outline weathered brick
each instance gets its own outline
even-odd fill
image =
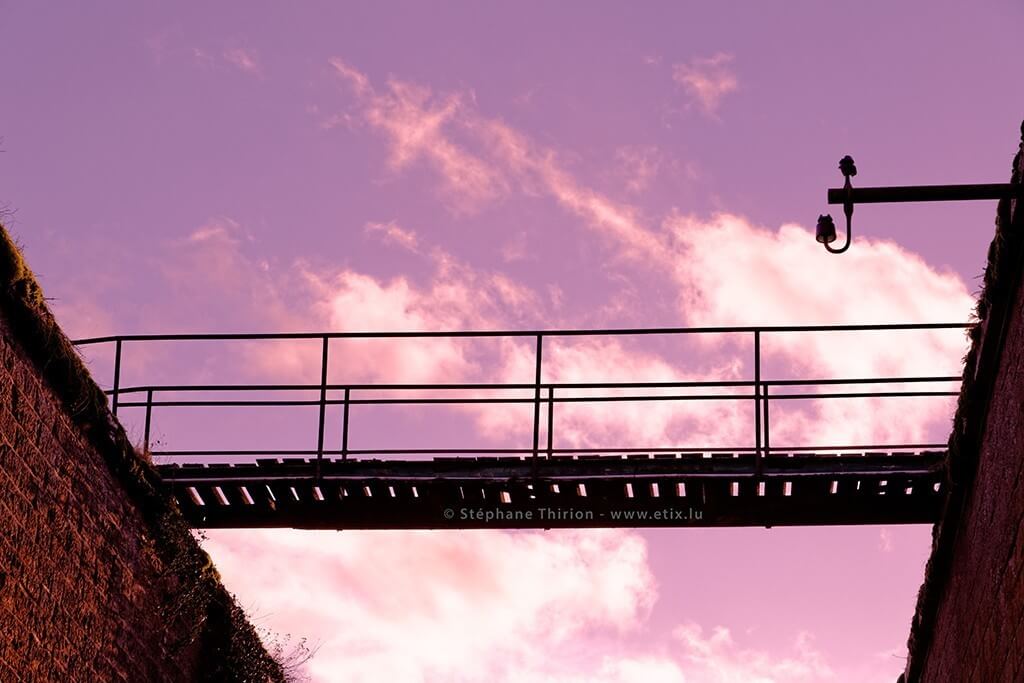
[[[159,616],[170,586],[159,562],[140,539],[151,534],[99,453],[92,449],[65,417],[62,406],[9,336],[0,335],[0,496],[0,672],[0,680],[85,680],[190,680],[196,669],[194,651],[167,651],[160,646],[166,626]],[[109,639],[121,638],[120,646]]]
[[[913,682],[922,681],[1024,681],[1024,295],[1020,274],[1023,268],[1020,239],[1024,232],[1024,213],[1019,206],[1011,217],[1005,203],[999,206],[998,230],[982,296],[987,309],[985,341],[972,347],[968,363],[977,362],[977,375],[965,382],[966,400],[961,406],[967,429],[954,435],[960,473],[973,472],[973,479],[963,479],[952,499],[952,512],[940,523],[935,554],[944,559],[937,574],[928,576],[912,643],[909,673]],[[1013,183],[1024,179],[1024,152],[1016,157]],[[970,391],[972,383],[984,391]]]

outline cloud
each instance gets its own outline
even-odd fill
[[[222,55],[224,60],[232,66],[248,74],[256,76],[261,76],[262,72],[256,52],[250,49],[236,48],[228,48],[223,51]]]
[[[865,324],[966,321],[974,302],[962,280],[954,273],[935,270],[919,257],[891,242],[859,238],[856,249],[840,258],[828,258],[804,227],[788,224],[775,231],[758,227],[737,216],[722,214],[707,220],[675,215],[666,220],[675,247],[673,277],[677,284],[679,310],[690,326],[709,326],[791,324]],[[859,377],[958,376],[967,341],[962,331],[956,329],[906,332],[826,333],[775,334],[765,338],[762,346],[770,374],[794,377]],[[852,444],[945,441],[953,399],[892,398],[816,401],[773,426],[781,443],[800,445],[828,425],[829,441]],[[946,391],[948,384],[915,387]],[[884,388],[910,390],[911,385],[893,384]],[[891,420],[891,414],[901,414],[901,420]]]
[[[723,98],[730,93],[738,89],[739,81],[731,66],[734,59],[733,55],[721,52],[709,57],[692,59],[686,63],[674,64],[673,69],[673,78],[702,109],[707,114],[712,116],[716,115]]]
[[[315,632],[320,648],[306,667],[315,681],[365,681],[396,680],[411,683],[488,680],[497,683],[630,683],[634,681],[723,683],[824,681],[834,676],[807,634],[797,635],[790,652],[768,653],[739,646],[726,628],[716,627],[706,634],[699,625],[683,621],[669,634],[650,633],[645,627],[659,591],[648,564],[646,542],[637,532],[616,530],[525,532],[496,531],[335,533],[263,530],[255,531],[210,531],[204,545],[215,559],[221,576],[261,624],[292,634]],[[302,572],[296,571],[295,556],[302,556]]]
[[[367,233],[378,236],[386,243],[398,246],[412,252],[418,252],[418,239],[415,232],[401,227],[394,221],[386,223],[372,222],[368,222],[364,228]]]
[[[571,402],[557,404],[554,410],[554,447],[559,448],[697,447],[744,444],[749,438],[749,406],[739,401],[663,401]],[[737,379],[740,365],[733,359],[723,359],[720,365],[696,371],[679,367],[635,340],[630,344],[619,339],[585,338],[581,340],[549,339],[544,354],[544,381],[560,383],[700,381]],[[532,347],[521,344],[505,346],[499,382],[529,382],[534,371],[534,352]],[[525,416],[508,410],[477,410],[478,430],[492,438],[514,434],[526,426]],[[668,396],[681,393],[678,389],[617,390],[613,389],[562,389],[558,398],[639,394]],[[542,427],[542,437],[546,439],[546,418]]]
[[[381,331],[443,331],[524,326],[543,316],[544,303],[533,290],[500,273],[474,269],[442,249],[422,245],[415,232],[394,223],[369,223],[365,231],[410,250],[432,268],[425,284],[404,276],[378,277],[350,268],[318,268],[300,259],[283,268],[251,257],[247,248],[252,240],[240,225],[228,218],[212,219],[173,245],[172,256],[161,265],[165,279],[194,302],[192,316],[215,319],[219,312],[204,307],[226,306],[244,318],[261,320],[268,329],[284,330]],[[338,343],[331,359],[331,376],[341,381],[423,383],[477,380],[500,365],[487,356],[488,351],[465,340],[440,338],[423,340],[353,340]],[[278,381],[307,382],[319,376],[320,350],[307,342],[253,343],[244,346],[234,359],[251,377],[273,378]],[[218,297],[205,296],[210,291],[218,291]]]
[[[616,152],[617,167],[622,174],[626,189],[631,193],[639,193],[647,189],[658,173],[662,164],[662,158],[657,148],[649,145],[630,145],[619,147]]]
[[[218,217],[210,220],[194,230],[185,238],[186,243],[197,244],[210,244],[221,243],[229,247],[233,247],[239,244],[245,236],[242,226],[235,220],[225,217]]]
[[[448,681],[517,680],[514,670],[541,672],[559,660],[559,651],[578,649],[577,641],[592,636],[617,636],[634,631],[643,623],[656,597],[656,587],[646,559],[646,543],[636,533],[620,531],[517,533],[480,531],[460,533],[428,532],[328,533],[269,530],[210,532],[206,545],[225,581],[255,614],[270,614],[274,630],[296,633],[315,632],[322,643],[308,669],[318,681]],[[303,572],[296,572],[292,556],[303,555]],[[265,559],[255,564],[248,560],[254,553]]]
[[[813,637],[806,632],[798,634],[793,647],[794,653],[788,656],[741,648],[735,643],[728,629],[719,627],[706,636],[699,625],[688,623],[676,628],[674,635],[681,646],[681,667],[688,675],[686,680],[703,681],[710,683],[761,683],[835,680],[835,674],[826,662],[822,654],[813,647]]]
[[[427,88],[394,79],[389,81],[384,91],[376,90],[365,75],[338,58],[331,58],[330,63],[337,74],[350,85],[359,100],[363,119],[370,125],[384,132],[392,143],[389,163],[394,170],[400,170],[420,160],[430,164],[444,180],[446,191],[454,206],[462,210],[472,210],[481,204],[501,196],[505,190],[505,180],[499,172],[452,140],[446,130],[457,123],[464,110],[463,98],[459,95],[437,97]]]
[[[727,628],[680,619],[668,633],[645,632],[657,592],[642,537],[632,532],[324,533],[281,531],[213,532],[207,545],[230,589],[277,631],[309,635],[324,642],[309,668],[318,680],[361,680],[616,683],[635,680],[714,683],[827,680],[836,676],[808,635],[798,636],[788,650],[769,653],[739,644]],[[662,290],[640,294],[646,307],[666,303],[686,325],[809,324],[965,320],[973,304],[962,281],[890,242],[863,239],[841,260],[823,254],[807,228],[791,224],[772,229],[731,214],[701,217],[675,213],[652,222],[636,207],[593,189],[572,173],[557,154],[507,123],[480,115],[469,93],[443,95],[393,78],[382,88],[340,59],[331,64],[355,96],[354,121],[385,135],[389,165],[396,173],[421,163],[439,178],[443,200],[458,210],[474,210],[512,195],[547,198],[601,239],[609,260],[626,280],[640,269],[659,278]],[[466,264],[398,222],[367,224],[366,231],[427,261],[430,271],[424,278],[297,262],[277,271],[246,255],[249,241],[240,225],[220,218],[198,228],[175,252],[181,263],[168,271],[191,287],[212,281],[271,329],[414,330],[575,327],[584,313],[568,311],[510,275]],[[772,376],[879,376],[955,372],[966,344],[961,333],[926,332],[907,335],[779,335],[764,339],[765,372]],[[556,409],[556,446],[576,446],[705,442],[718,445],[753,441],[749,404],[714,400],[708,403],[562,404]],[[712,337],[684,352],[625,338],[553,341],[545,349],[545,379],[564,381],[735,379],[752,375],[750,338]],[[333,381],[533,381],[533,346],[522,339],[479,348],[449,339],[424,344],[360,342],[331,357]],[[951,415],[947,401],[911,407],[852,401],[841,405],[811,400],[798,409],[773,411],[773,443],[794,443],[828,439],[849,442],[922,439]],[[238,357],[248,372],[265,378],[318,377],[319,351],[294,347],[251,351]],[[466,437],[503,438],[533,416],[470,407]],[[713,90],[711,113],[734,84]],[[710,66],[727,70],[730,60],[715,57]]]
[[[440,175],[444,197],[459,211],[475,210],[488,203],[504,198],[514,190],[526,195],[543,195],[553,198],[559,206],[607,235],[632,244],[629,250],[657,250],[661,246],[653,235],[642,228],[638,211],[580,183],[559,162],[554,150],[535,144],[526,136],[500,120],[484,117],[469,104],[473,98],[466,94],[434,95],[430,89],[394,79],[389,80],[385,93],[375,89],[367,76],[342,60],[335,58],[329,61],[335,72],[352,88],[364,121],[387,136],[390,144],[390,166],[397,171],[422,158]]]
[[[636,255],[659,251],[663,245],[656,235],[644,228],[638,209],[617,201],[581,183],[559,163],[555,151],[535,144],[524,135],[503,122],[479,117],[472,120],[471,126],[495,160],[518,180],[520,189],[526,193],[541,193],[553,198],[560,207],[583,220],[586,225],[618,243],[619,250],[625,254]]]
[[[724,213],[708,220],[676,215],[666,220],[660,240],[666,247],[636,260],[663,272],[681,319],[691,326],[774,324],[878,323],[964,319],[973,302],[956,275],[934,271],[918,257],[890,243],[861,239],[857,253],[840,263],[819,254],[808,230],[791,224],[772,231]],[[244,231],[223,218],[200,227],[187,240],[193,259],[176,274],[190,287],[203,290],[211,280],[221,291],[249,297],[251,310],[282,329],[300,327],[349,331],[425,331],[544,328],[557,318],[553,302],[503,273],[477,270],[439,248],[424,246],[414,232],[393,224],[370,224],[368,231],[405,246],[413,245],[434,270],[424,281],[374,276],[351,269],[324,270],[299,262],[284,276],[244,257]],[[562,403],[555,408],[555,446],[565,448],[646,446],[729,447],[753,446],[748,400],[667,401]],[[768,379],[956,375],[966,342],[961,330],[909,332],[765,334],[762,343],[763,373]],[[332,354],[332,381],[411,383],[462,382],[532,383],[535,351],[531,340],[507,339],[495,342],[441,338],[426,340],[360,340],[343,342],[344,350]],[[545,349],[545,382],[724,381],[752,379],[752,339],[749,334],[706,337],[681,357],[637,338],[549,339]],[[772,401],[772,442],[776,447],[845,444],[923,443],[940,441],[948,427],[952,398],[911,398],[815,400],[811,393],[805,401]],[[319,375],[319,350],[298,342],[271,346],[254,344],[240,357],[255,377],[307,382]],[[525,406],[475,406],[458,408],[473,418],[475,432],[458,438],[502,443],[531,428],[532,414]],[[581,397],[609,390],[573,390],[572,396]],[[953,388],[946,384],[924,387],[935,391]],[[900,383],[884,389],[922,388]],[[655,390],[647,393],[674,394],[679,390]],[[890,295],[912,290],[913,298]],[[722,244],[732,245],[723,259]]]
[[[513,197],[544,198],[600,239],[604,267],[627,286],[643,272],[659,279],[659,290],[636,287],[636,298],[613,301],[596,316],[560,305],[559,282],[530,285],[507,273],[467,263],[431,243],[428,232],[396,221],[366,224],[365,232],[426,261],[424,276],[308,261],[281,263],[256,257],[255,239],[231,217],[214,217],[160,252],[159,272],[174,292],[168,308],[153,306],[166,330],[179,332],[183,320],[194,329],[361,330],[576,327],[583,318],[600,326],[629,304],[645,313],[662,302],[672,307],[671,324],[708,325],[964,320],[973,304],[962,281],[890,242],[862,239],[842,259],[828,256],[803,226],[766,227],[736,215],[650,217],[639,207],[587,184],[560,152],[500,119],[482,115],[470,92],[444,93],[396,79],[377,84],[341,60],[332,60],[335,71],[354,95],[355,111],[335,121],[367,127],[388,141],[387,164],[396,174],[421,166],[439,179],[443,199],[458,210],[472,210]],[[634,532],[464,533],[319,533],[284,531],[213,532],[207,545],[230,589],[277,631],[309,635],[324,642],[311,667],[320,680],[464,680],[592,682],[826,680],[831,670],[807,635],[771,654],[745,645],[721,624],[692,624],[683,613],[669,631],[658,632],[648,618],[658,594],[644,540]],[[718,401],[705,404],[562,404],[555,413],[559,446],[750,442],[749,404]],[[917,374],[948,366],[954,375],[965,344],[959,332],[903,336],[797,335],[765,339],[766,372],[816,376]],[[750,376],[750,339],[716,338],[686,356],[633,339],[553,341],[546,348],[545,378],[559,381],[713,379]],[[425,343],[359,343],[331,356],[333,381],[531,381],[534,369],[530,342],[510,342],[486,349],[444,340]],[[775,435],[782,443],[821,438],[823,424],[833,440],[919,439],[951,414],[945,404],[882,411],[864,401],[844,405],[811,402],[804,410],[778,414]],[[252,349],[225,360],[257,378],[319,380],[319,348]],[[624,190],[640,193],[662,167],[650,148],[626,148]],[[466,435],[499,439],[517,427],[510,411],[470,410]],[[711,86],[681,83],[711,113],[736,84]],[[256,53],[244,53],[232,64],[243,71],[260,67]],[[505,255],[513,262],[529,252],[514,234]],[[730,60],[713,58],[701,68],[732,73]],[[96,310],[74,304],[66,314],[93,318]]]
[[[255,239],[238,222],[228,217],[213,217],[181,239],[168,241],[166,258],[160,260],[158,269],[175,292],[191,302],[198,301],[231,309],[238,309],[240,313],[258,313],[260,319],[289,328],[299,325],[299,318],[293,313],[280,288],[269,275],[271,263],[248,256]],[[191,304],[189,310],[198,318],[204,311],[204,307]],[[218,320],[218,313],[207,309],[207,320]]]
[[[230,69],[237,70],[254,77],[261,78],[264,73],[256,50],[236,47],[229,47],[219,51],[215,49],[194,46],[188,47],[180,46],[180,36],[173,41],[177,46],[171,45],[171,35],[165,33],[149,41],[148,44],[158,63],[162,62],[168,56],[188,57],[193,64],[204,69],[212,69],[222,71]]]
[[[503,262],[510,263],[526,260],[530,255],[529,246],[526,231],[518,231],[501,246],[501,255]]]
[[[51,307],[62,328],[71,339],[78,339],[116,334],[118,330],[113,316],[108,309],[101,303],[103,296],[95,291],[87,293],[80,290],[67,299],[59,299],[52,302]],[[90,350],[85,346],[85,353]]]
[[[894,545],[892,534],[889,529],[883,527],[879,532],[879,546],[882,551],[888,553],[893,551]]]
[[[478,271],[437,247],[416,252],[434,267],[425,284],[400,276],[384,279],[351,269],[319,270],[299,261],[289,276],[246,257],[244,229],[229,219],[217,219],[200,226],[185,241],[188,258],[167,267],[180,284],[200,291],[212,285],[234,297],[244,297],[240,303],[278,329],[293,329],[297,320],[303,321],[302,327],[340,331],[428,331],[539,328],[554,319],[551,306],[533,290],[499,272]],[[335,344],[330,373],[333,382],[423,383],[454,382],[526,383],[534,381],[534,341],[514,338],[491,341],[438,338],[413,340],[351,340]],[[561,403],[556,410],[556,447],[588,447],[741,444],[745,442],[748,406],[736,401],[682,402]],[[674,363],[636,340],[584,338],[576,341],[549,339],[545,353],[544,380],[557,382],[730,380],[740,378],[743,366],[730,354]],[[302,341],[270,344],[253,343],[235,358],[256,381],[308,382],[319,376],[320,349]],[[475,405],[457,408],[472,418],[477,431],[462,438],[498,443],[529,429],[532,412],[527,406]],[[372,224],[370,232],[420,246],[413,232],[393,224]],[[597,390],[574,390],[575,397],[607,393]],[[479,391],[474,396],[498,396],[496,391]]]
[[[681,296],[678,304],[693,325],[711,325],[803,323],[885,323],[964,319],[973,303],[962,280],[955,273],[937,271],[919,256],[890,241],[859,237],[855,248],[839,259],[825,254],[806,227],[788,223],[774,230],[758,226],[739,216],[722,213],[707,219],[675,214],[664,221],[674,246],[662,263],[672,268]]]

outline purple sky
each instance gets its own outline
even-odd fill
[[[994,203],[859,207],[851,252],[834,258],[812,242],[813,220],[825,210],[825,188],[842,184],[835,162],[845,153],[857,158],[860,185],[1006,181],[1023,111],[1019,3],[997,0],[985,9],[951,2],[784,3],[376,3],[157,7],[151,4],[3,5],[0,50],[0,200],[66,331],[74,337],[133,332],[650,326],[774,323],[954,322],[967,320],[992,232]],[[564,533],[217,533],[206,543],[229,587],[266,627],[323,643],[307,669],[314,680],[475,681],[891,681],[901,672],[909,623],[929,544],[929,527],[689,530]],[[962,339],[941,336],[837,346],[807,340],[767,349],[771,371],[861,375],[885,372],[958,373]],[[629,344],[568,349],[552,360],[555,375],[580,378],[743,375],[740,344],[721,340],[681,359]],[[303,377],[310,381],[308,349],[255,350],[230,363],[215,351],[190,347],[141,352],[126,366],[127,379]],[[331,368],[334,377],[518,377],[516,348],[494,351],[495,367],[478,368],[463,348],[364,348]],[[945,403],[904,412],[795,415],[788,436],[814,439],[824,423],[836,437],[924,435],[944,442],[951,408]],[[570,415],[578,444],[609,432],[651,442],[678,433],[674,415]],[[157,432],[170,445],[251,435],[247,420],[203,432],[170,415]],[[501,415],[473,414],[452,419],[484,441],[514,438]],[[266,420],[261,438],[287,442],[307,436],[306,422]],[[728,437],[734,415],[722,414],[699,434]],[[108,365],[99,353],[95,373],[105,382]],[[429,437],[461,436],[436,425]]]

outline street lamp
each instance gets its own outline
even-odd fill
[[[980,200],[1012,198],[1024,199],[1024,185],[1017,183],[912,186],[853,188],[850,178],[858,173],[852,157],[844,156],[839,163],[839,168],[845,179],[844,187],[828,189],[827,198],[829,204],[842,204],[846,221],[846,238],[842,247],[834,249],[831,245],[837,238],[835,225],[830,214],[819,215],[816,228],[816,238],[830,253],[841,254],[849,248],[852,237],[851,227],[854,205],[860,203],[919,202]],[[1024,125],[1022,125],[1022,139],[1024,139]]]
[[[843,199],[844,213],[846,220],[846,238],[843,246],[837,249],[833,248],[830,244],[836,240],[836,230],[831,214],[819,215],[816,231],[816,240],[824,245],[826,249],[831,253],[837,254],[845,252],[849,247],[852,239],[852,218],[854,202],[852,198],[853,189],[850,178],[858,173],[852,156],[846,155],[839,161],[839,168],[844,176]],[[829,195],[831,204],[831,190]]]

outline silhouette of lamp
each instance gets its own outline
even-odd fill
[[[841,254],[849,248],[852,238],[852,217],[855,204],[873,203],[955,201],[1005,199],[1024,199],[1024,185],[1019,183],[940,185],[852,188],[851,177],[857,176],[857,169],[852,157],[848,155],[839,160],[839,169],[845,178],[844,187],[827,189],[828,204],[842,204],[846,221],[846,234],[843,246],[836,248],[831,246],[837,239],[836,227],[830,214],[819,215],[816,227],[816,241],[822,244],[830,253]],[[1024,142],[1024,123],[1022,123],[1021,134]]]
[[[853,203],[852,194],[853,190],[850,178],[858,173],[853,158],[848,155],[842,158],[839,163],[839,168],[844,175],[845,181],[843,189],[844,195],[843,203],[846,220],[846,238],[843,246],[837,249],[830,245],[836,240],[836,229],[832,218],[830,214],[819,215],[816,230],[816,240],[824,245],[826,249],[831,253],[837,254],[845,252],[850,247],[852,236],[852,225]]]

